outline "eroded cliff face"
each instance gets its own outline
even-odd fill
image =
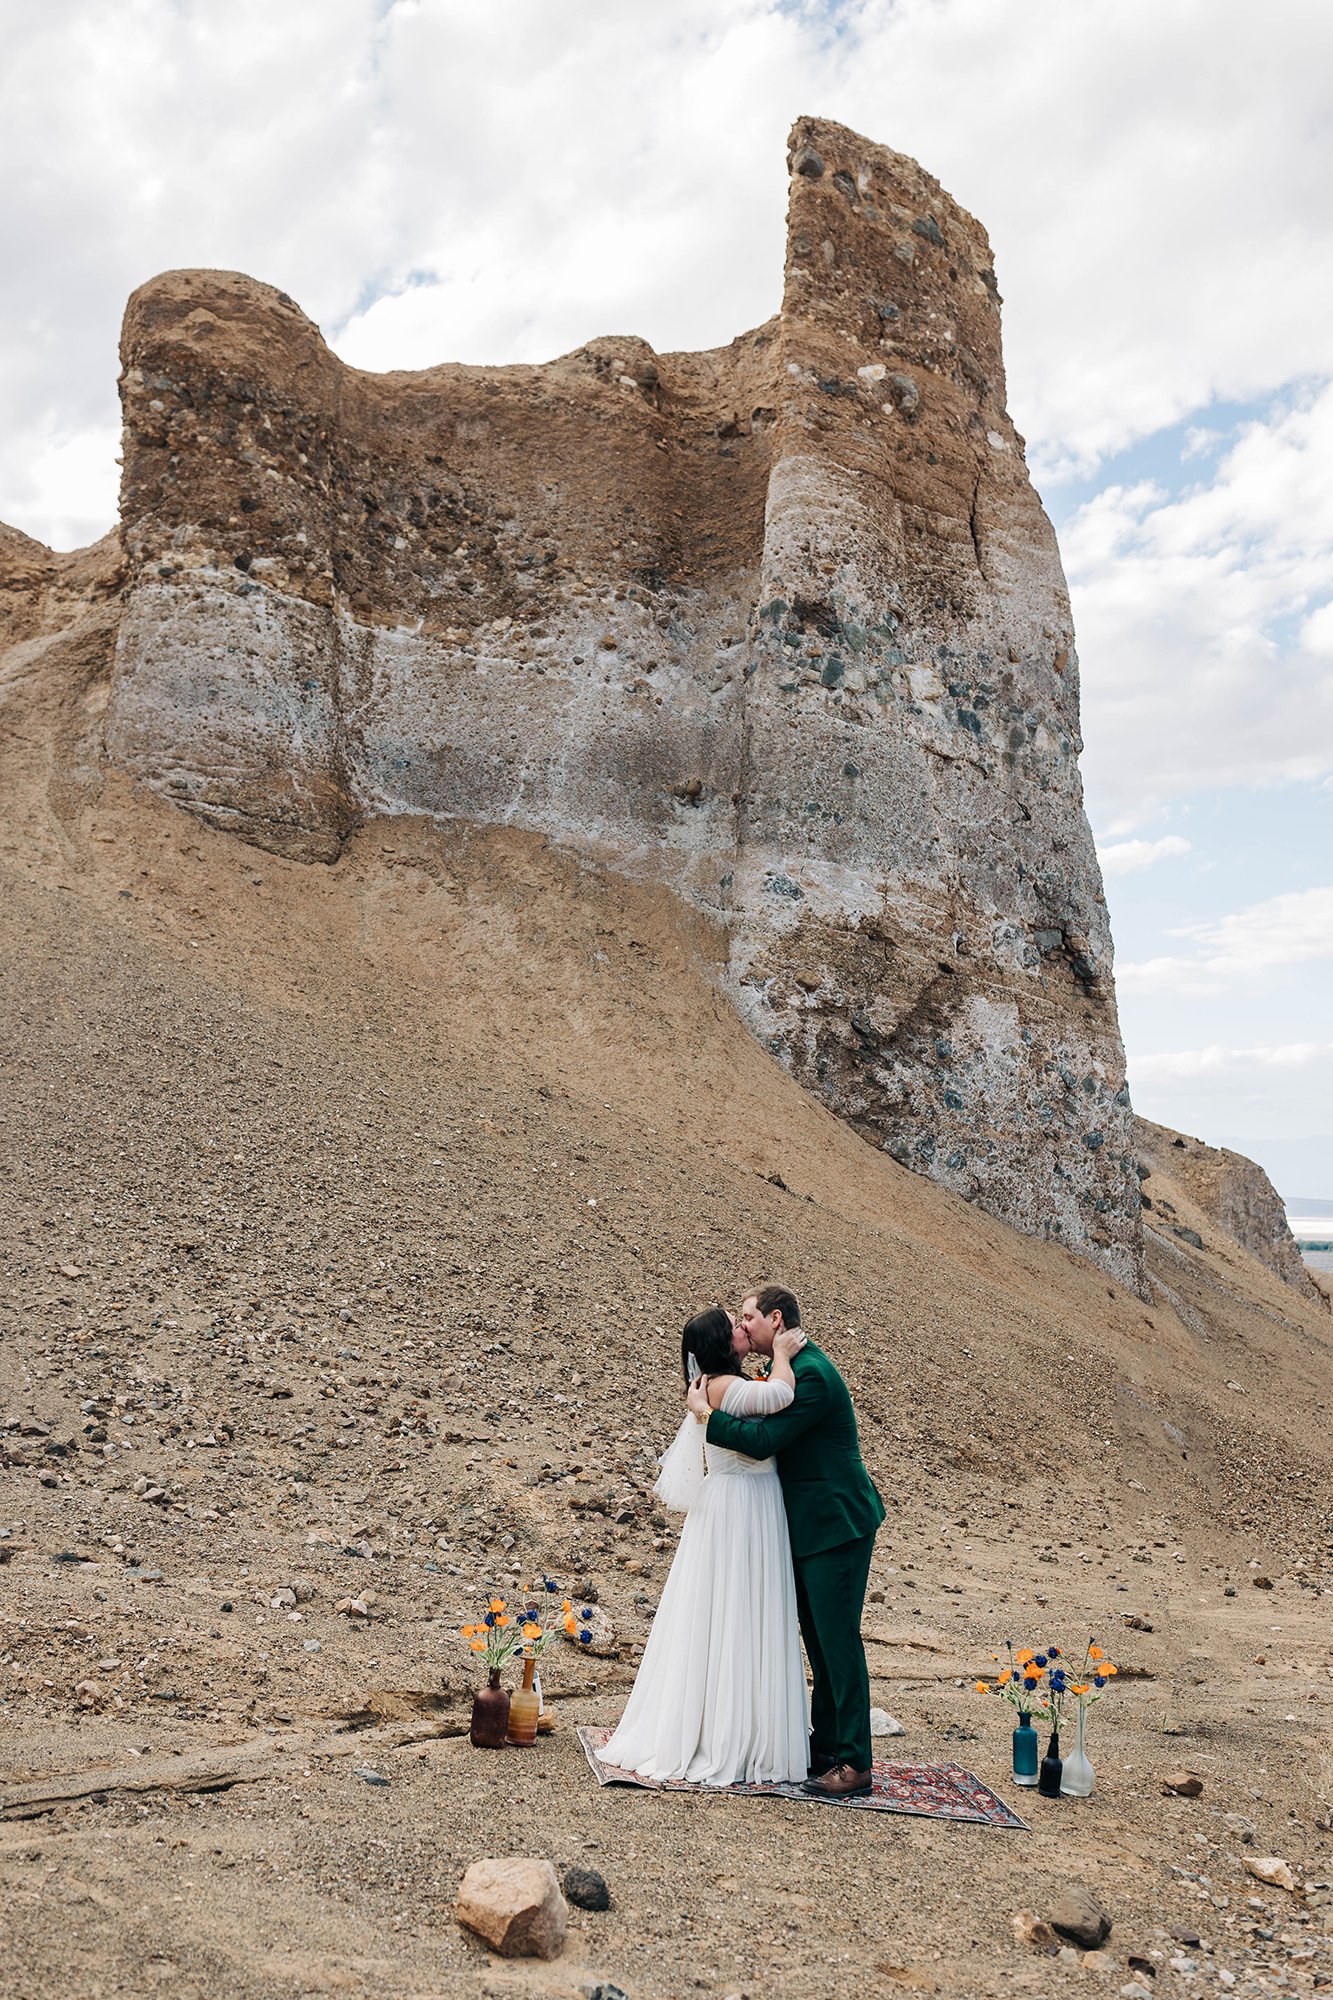
[[[1147,1204],[1152,1204],[1154,1221],[1159,1229],[1190,1241],[1188,1224],[1182,1224],[1173,1205],[1156,1190],[1156,1176],[1175,1183],[1202,1213],[1306,1299],[1322,1307],[1328,1302],[1304,1263],[1288,1223],[1283,1202],[1261,1166],[1227,1148],[1218,1148],[1138,1117],[1134,1122],[1136,1144],[1143,1166],[1149,1170]]]
[[[129,574],[105,739],[113,759],[190,810],[288,855],[328,862],[360,815],[410,811],[525,827],[659,878],[727,924],[731,995],[756,1035],[867,1139],[1029,1232],[1054,1236],[1132,1286],[1141,1281],[1139,1203],[1105,905],[1079,787],[1077,667],[1059,556],[1005,407],[998,295],[985,233],[913,162],[832,125],[805,120],[793,132],[787,273],[779,317],[712,354],[656,356],[634,338],[600,339],[550,365],[371,376],[342,366],[290,298],[234,273],[173,272],[136,293],[125,317],[123,534]]]

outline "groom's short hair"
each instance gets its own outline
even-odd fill
[[[774,1283],[758,1288],[753,1295],[759,1312],[766,1318],[772,1316],[774,1312],[781,1311],[784,1326],[790,1329],[800,1327],[800,1311],[796,1297],[789,1289]]]

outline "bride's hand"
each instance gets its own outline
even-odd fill
[[[687,1407],[697,1420],[706,1422],[711,1412],[708,1396],[708,1377],[702,1374],[695,1377],[687,1392]]]
[[[789,1361],[806,1345],[806,1336],[800,1328],[784,1329],[774,1336],[773,1351],[775,1359]]]

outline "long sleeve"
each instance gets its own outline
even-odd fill
[[[762,1418],[777,1414],[789,1407],[794,1400],[795,1388],[780,1380],[752,1380],[738,1377],[729,1384],[725,1393],[722,1407],[728,1414],[743,1418]]]
[[[759,1460],[776,1455],[825,1416],[829,1407],[829,1389],[822,1375],[813,1369],[801,1374],[798,1384],[799,1393],[788,1407],[771,1416],[748,1419],[734,1416],[726,1410],[712,1412],[706,1427],[706,1439],[713,1444]]]

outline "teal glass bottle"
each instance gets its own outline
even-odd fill
[[[1027,1787],[1036,1787],[1038,1780],[1039,1752],[1038,1736],[1028,1712],[1020,1712],[1012,1737],[1013,1778],[1017,1785]]]

